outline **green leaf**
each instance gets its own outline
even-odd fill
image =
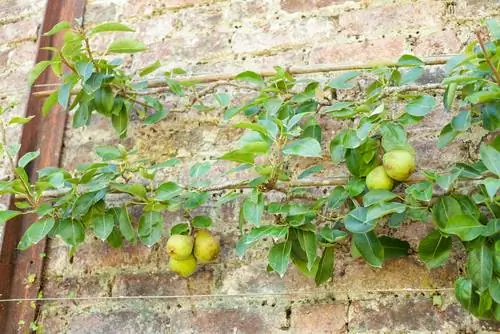
[[[468,275],[472,281],[474,286],[481,292],[486,291],[489,287],[493,273],[493,261],[491,252],[488,246],[484,240],[481,243],[470,251],[469,251],[467,263],[467,271]]]
[[[457,85],[456,83],[452,83],[448,85],[446,89],[443,97],[443,101],[445,108],[446,111],[449,112],[452,110],[453,104],[455,100],[456,95]]]
[[[386,215],[393,213],[403,213],[406,209],[406,205],[402,203],[390,202],[383,202],[370,206],[366,214],[366,220],[375,220]]]
[[[355,84],[351,81],[360,75],[361,73],[357,71],[350,71],[352,72],[347,72],[332,80],[327,84],[328,87],[338,89],[348,89],[354,87]]]
[[[455,297],[461,304],[464,308],[470,311],[473,309],[475,300],[474,296],[478,296],[474,292],[471,280],[461,277],[459,277],[455,282],[454,286],[455,288]]]
[[[498,176],[500,176],[500,152],[490,145],[482,144],[480,148],[480,153],[481,159],[484,164],[488,169],[490,171]]]
[[[81,78],[83,82],[87,81],[92,75],[95,70],[94,66],[92,62],[81,61],[77,61],[75,64],[75,68],[78,74]]]
[[[262,195],[259,195],[259,199],[257,203],[248,198],[243,202],[243,216],[246,221],[251,224],[256,225],[260,225],[260,224],[264,209],[264,205],[262,197]]]
[[[238,162],[240,163],[253,164],[255,160],[255,153],[241,152],[241,150],[237,150],[226,153],[218,159],[224,160]]]
[[[424,62],[419,58],[415,56],[409,54],[405,54],[400,57],[397,63],[397,65],[402,66],[419,66],[424,65]]]
[[[239,80],[244,81],[257,86],[264,86],[265,83],[262,77],[258,74],[254,72],[250,71],[244,71],[246,72],[239,73],[235,78],[235,80]]]
[[[268,226],[262,226],[253,228],[250,232],[242,237],[236,244],[236,251],[239,256],[243,256],[247,249],[253,244],[259,240],[267,237],[276,239],[280,239],[286,237],[288,233],[288,226],[282,226],[270,225]]]
[[[9,220],[21,214],[22,212],[10,210],[3,210],[5,211],[0,211],[0,226],[1,226],[7,222]]]
[[[98,33],[107,32],[134,32],[135,30],[128,26],[117,22],[108,22],[100,24],[99,24],[91,29],[90,28],[89,35],[91,36]]]
[[[203,162],[205,163],[197,163],[192,166],[191,167],[189,171],[190,178],[199,178],[207,174],[210,170],[212,166],[212,164],[208,162]]]
[[[438,148],[443,148],[455,139],[459,132],[454,130],[451,124],[449,124],[442,128],[442,129],[439,135],[438,143],[437,144]]]
[[[316,285],[320,285],[328,280],[333,275],[334,265],[334,249],[331,247],[326,247],[323,251],[318,268],[316,273],[315,280]]]
[[[433,189],[433,183],[429,182],[424,181],[424,182],[415,183],[406,189],[405,192],[407,196],[410,196],[416,200],[428,202],[432,199]]]
[[[31,121],[35,116],[25,117],[21,117],[15,116],[10,119],[7,125],[20,124],[24,125]]]
[[[491,200],[493,201],[493,199],[496,195],[497,194],[500,187],[500,179],[488,178],[486,178],[482,183],[485,187],[487,193]]]
[[[323,171],[324,168],[323,165],[313,165],[302,172],[297,178],[299,179],[303,179],[313,174],[319,173],[319,172]]]
[[[136,238],[136,232],[132,224],[128,209],[126,206],[119,208],[113,208],[113,212],[118,223],[119,229],[121,233],[127,241],[131,242],[135,242]]]
[[[177,196],[182,192],[182,188],[175,183],[173,182],[168,182],[161,184],[157,189],[155,199],[159,201],[167,201]]]
[[[179,96],[184,96],[184,91],[180,83],[175,80],[170,79],[166,79],[167,84],[173,93]]]
[[[427,115],[435,106],[435,98],[429,95],[424,95],[416,98],[411,101],[405,108],[405,112],[413,116],[421,117]]]
[[[249,129],[254,131],[257,132],[262,135],[264,139],[268,138],[272,138],[272,136],[265,127],[259,124],[253,123],[241,122],[243,123],[238,123],[233,126],[236,128],[240,128]]]
[[[72,209],[71,214],[73,218],[79,218],[85,215],[93,205],[105,197],[106,191],[102,190],[98,191],[85,193],[78,197],[74,203]]]
[[[113,41],[109,46],[107,52],[109,53],[113,53],[117,54],[122,53],[132,53],[141,52],[147,50],[146,46],[141,42],[134,39],[128,38],[124,38]]]
[[[352,129],[347,129],[344,134],[342,143],[345,148],[352,149],[359,147],[361,145],[362,141],[357,135],[357,134],[356,130]]]
[[[109,115],[112,111],[115,100],[114,94],[112,89],[108,86],[104,86],[106,87],[102,87],[95,92],[95,100],[96,110],[101,113],[105,115]]]
[[[448,196],[443,196],[438,198],[435,204],[433,205],[432,212],[434,220],[438,227],[443,228],[446,226],[450,217],[462,214],[462,210],[460,205],[457,200],[452,197]]]
[[[365,189],[365,181],[364,179],[356,178],[350,178],[345,188],[350,196],[353,197],[360,195]]]
[[[62,85],[61,85],[58,91],[58,95],[57,100],[58,98],[58,102],[65,110],[68,106],[69,101],[72,85],[71,83],[66,83]]]
[[[384,249],[384,261],[390,259],[400,257],[408,256],[410,248],[410,246],[408,242],[399,239],[386,236],[381,236],[379,239]]]
[[[283,154],[288,155],[296,155],[306,157],[321,157],[321,146],[315,139],[311,138],[302,138],[304,139],[299,139],[291,142],[284,146],[283,150]]]
[[[110,213],[102,213],[104,214],[92,215],[92,228],[96,236],[102,240],[106,240],[109,236],[113,229],[114,225],[114,216]]]
[[[277,114],[279,110],[283,103],[283,100],[280,98],[271,98],[264,102],[264,107],[267,112],[269,116],[273,116]]]
[[[195,228],[207,228],[211,226],[212,224],[212,219],[208,216],[203,215],[199,215],[192,218],[192,226]]]
[[[230,104],[231,100],[231,98],[229,94],[225,93],[218,93],[214,95],[215,100],[218,102],[221,107],[226,107]]]
[[[121,152],[120,151],[117,147],[111,146],[97,146],[95,150],[96,154],[104,161],[116,160],[121,158],[122,156]]]
[[[56,105],[58,97],[58,91],[55,91],[49,95],[45,100],[42,107],[42,114],[43,116],[47,116],[48,114],[55,105]]]
[[[158,242],[162,235],[164,223],[163,218],[160,212],[152,211],[145,211],[141,216],[139,221],[138,232],[138,236],[142,243],[147,246],[151,246]]]
[[[406,132],[404,128],[398,123],[390,122],[386,123],[383,123],[380,128],[380,131],[382,135],[382,146],[387,153],[391,151],[400,149],[404,149],[408,147],[408,142]]]
[[[204,204],[208,199],[210,195],[208,192],[204,192],[192,191],[188,193],[185,203],[184,207],[187,209],[193,209],[198,207]]]
[[[415,81],[422,77],[425,72],[424,68],[422,67],[415,67],[405,71],[402,73],[402,77],[399,82],[399,84],[404,85]]]
[[[434,230],[419,242],[418,253],[420,258],[426,265],[429,269],[436,268],[440,266],[447,261],[452,250],[452,238],[443,236],[439,230]]]
[[[320,239],[323,239],[322,242],[333,243],[338,242],[336,241],[344,240],[348,235],[348,233],[344,231],[334,229],[327,227],[323,227],[320,232],[319,235]]]
[[[111,186],[112,189],[117,190],[121,192],[127,193],[139,199],[146,199],[147,197],[147,191],[144,185],[140,184],[129,184],[113,183]]]
[[[467,215],[460,214],[450,217],[445,226],[442,230],[447,233],[457,235],[461,240],[466,241],[470,241],[481,235],[485,229],[485,226],[481,224],[474,218]]]
[[[492,298],[497,304],[500,304],[500,277],[497,276],[492,279],[489,287],[489,291]]]
[[[159,60],[158,60],[153,63],[147,66],[140,70],[139,75],[140,76],[142,77],[147,75],[155,71],[162,66]]]
[[[39,242],[41,240],[51,231],[55,224],[54,218],[47,218],[49,219],[44,219],[34,222],[27,230],[22,237],[17,247],[19,250],[24,250]]]
[[[344,187],[340,186],[336,186],[329,195],[327,199],[327,204],[326,204],[329,209],[335,209],[340,207],[348,197],[348,194]]]
[[[85,237],[85,229],[81,222],[76,220],[70,219],[65,219],[60,221],[57,229],[57,233],[63,240],[67,244],[71,246],[76,247],[84,241]]]
[[[112,113],[111,116],[112,124],[119,138],[125,138],[127,134],[127,130],[129,121],[129,113],[128,113],[126,108],[122,107],[119,112],[120,113],[116,114]]]
[[[334,164],[337,164],[343,161],[345,156],[345,148],[343,145],[343,139],[346,131],[342,131],[339,133],[330,141],[329,146],[330,155],[332,160]]]
[[[500,218],[493,218],[495,219],[491,219],[486,226],[486,228],[483,232],[482,235],[485,236],[492,236],[496,235],[500,233]]]
[[[166,110],[162,107],[161,109],[150,115],[144,120],[144,124],[154,124],[162,120],[169,114],[169,110]]]
[[[161,163],[151,166],[151,168],[149,169],[156,170],[171,167],[173,167],[179,164],[180,162],[180,160],[173,158],[174,159],[169,159]]]
[[[376,225],[376,220],[371,220],[367,219],[367,215],[368,209],[364,207],[357,207],[348,214],[344,219],[344,224],[347,230],[353,233],[365,233],[370,231],[374,229]]]
[[[40,154],[40,150],[36,150],[38,151],[30,152],[29,152],[25,154],[19,159],[18,163],[18,167],[23,168],[24,168],[32,161],[37,158]]]
[[[384,258],[384,249],[381,243],[373,231],[366,233],[354,233],[352,237],[352,241],[356,248],[367,263],[374,267],[381,268]]]
[[[290,257],[291,249],[291,242],[286,241],[282,242],[276,244],[272,246],[269,252],[268,258],[269,266],[281,276],[279,277],[283,277],[288,267]]]
[[[28,76],[28,84],[31,86],[41,74],[45,71],[48,66],[52,64],[53,61],[39,61],[30,72]]]
[[[366,208],[374,204],[381,202],[386,202],[391,200],[397,197],[397,195],[387,190],[371,190],[363,196],[363,204]]]
[[[51,36],[61,31],[71,29],[71,23],[70,23],[66,21],[61,21],[53,26],[49,31],[43,34],[43,36]]]
[[[481,116],[482,124],[483,128],[489,131],[494,131],[498,129],[500,129],[500,115],[497,111],[498,107],[496,103],[490,103],[482,105],[481,112]]]
[[[317,252],[316,235],[314,232],[310,231],[296,230],[298,239],[300,244],[302,248],[305,252],[307,257],[307,270],[311,270],[317,258]]]
[[[73,117],[73,122],[72,127],[77,128],[85,126],[89,124],[89,122],[91,114],[91,110],[89,110],[89,104],[85,101],[80,101]]]
[[[455,131],[462,132],[467,130],[471,125],[471,114],[470,110],[466,110],[468,111],[459,112],[456,116],[454,116],[450,124]]]
[[[107,240],[108,244],[109,245],[113,248],[118,248],[122,247],[122,236],[120,233],[119,229],[115,228],[114,228],[110,234]]]
[[[189,230],[189,225],[185,223],[180,223],[173,226],[172,227],[170,231],[171,236],[172,235],[181,234],[188,234]]]

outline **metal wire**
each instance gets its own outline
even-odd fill
[[[172,299],[185,299],[208,298],[255,298],[274,297],[297,296],[316,296],[323,295],[371,293],[400,293],[404,292],[421,293],[426,293],[449,292],[454,290],[453,288],[443,287],[437,288],[410,288],[388,289],[374,289],[352,290],[342,290],[318,292],[289,292],[267,293],[258,293],[220,294],[210,294],[188,295],[150,295],[128,296],[95,296],[73,297],[52,297],[0,299],[0,302],[16,302],[39,301],[70,301],[99,300],[126,300],[149,299],[155,299],[153,300],[163,299],[167,300]]]

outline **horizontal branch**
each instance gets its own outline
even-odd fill
[[[365,70],[383,66],[388,67],[405,67],[408,65],[400,65],[395,61],[375,61],[368,64],[349,64],[345,65],[327,64],[300,66],[292,66],[286,69],[290,74],[309,74],[329,72],[336,72],[356,70]],[[220,81],[227,81],[234,80],[235,78],[240,72],[236,73],[223,73],[180,77],[176,80],[198,83],[208,83]],[[448,56],[444,57],[431,57],[422,59],[424,65],[428,66],[441,65],[445,64],[453,56]],[[166,80],[162,79],[158,79],[148,81],[147,88],[161,88],[165,91],[168,90],[168,84]],[[273,69],[268,69],[256,72],[263,77],[269,77],[275,75],[277,72]],[[44,90],[46,91],[33,92],[33,95],[38,96],[48,96],[56,90]],[[73,91],[72,94],[79,92],[77,91]]]

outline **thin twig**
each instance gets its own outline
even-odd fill
[[[293,66],[288,68],[289,74],[309,74],[327,72],[334,72],[354,70],[364,70],[382,66],[391,67],[405,67],[398,64],[397,61],[379,61],[368,64],[355,65],[351,64],[345,65],[327,64],[303,66]],[[222,73],[218,74],[201,75],[186,77],[180,77],[178,81],[197,83],[199,84],[220,81],[229,81],[234,80],[239,73]],[[445,64],[453,56],[448,56],[444,57],[433,57],[423,59],[423,63],[428,66],[441,65]],[[157,88],[166,89],[168,86],[167,81],[162,79],[160,80],[152,80],[148,82],[148,88]],[[258,74],[264,77],[274,76],[276,73],[275,69],[269,69],[258,72]],[[53,93],[54,90],[45,90],[47,91],[34,92],[33,95],[38,96],[47,96]]]
[[[500,85],[500,74],[495,67],[492,62],[488,52],[484,44],[480,31],[476,31],[475,33],[478,40],[480,46],[482,50],[486,61],[488,65],[492,71],[496,79],[496,83]]]

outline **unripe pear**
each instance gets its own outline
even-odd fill
[[[378,190],[376,189],[385,190],[392,190],[393,186],[393,180],[389,177],[385,171],[383,166],[378,166],[369,173],[366,178],[366,185],[369,190]]]
[[[403,150],[396,150],[386,153],[383,157],[383,165],[386,173],[392,178],[399,181],[403,181],[407,179],[412,174],[416,167],[416,163],[414,155],[407,151]]]
[[[216,238],[207,230],[197,230],[195,234],[194,249],[194,255],[199,263],[207,263],[213,261],[218,255],[220,251],[220,244],[218,238]]]
[[[168,264],[168,268],[172,271],[183,277],[186,277],[190,276],[195,272],[197,268],[197,264],[196,260],[192,254],[185,259],[183,260],[177,260],[173,258],[170,258]]]
[[[191,255],[193,248],[194,242],[192,236],[175,234],[171,236],[168,240],[166,244],[166,249],[168,254],[172,259],[179,260],[183,260],[187,258]]]

